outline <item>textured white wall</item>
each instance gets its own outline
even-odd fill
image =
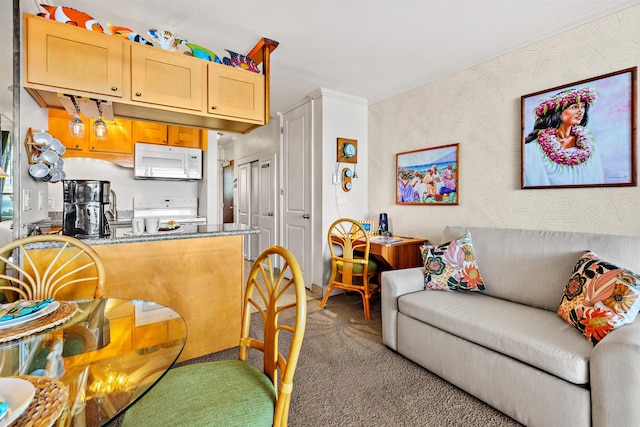
[[[369,169],[377,172],[369,175],[369,211],[373,216],[380,212],[387,212],[394,233],[428,238],[437,243],[446,224],[595,232],[614,234],[640,235],[640,190],[636,187],[613,187],[566,189],[520,189],[521,153],[520,96],[635,66],[640,63],[640,6],[636,6],[443,78],[397,96],[372,105],[369,110]],[[460,202],[458,206],[408,206],[395,204],[395,153],[443,145],[460,142]]]

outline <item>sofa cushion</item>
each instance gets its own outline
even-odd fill
[[[462,338],[526,363],[572,383],[581,385],[589,383],[589,359],[593,346],[553,312],[487,296],[483,293],[463,293],[418,291],[398,298],[399,312]]]
[[[591,251],[586,251],[578,261],[564,292],[558,312],[559,316],[579,331],[590,341],[595,345],[612,330],[629,323],[633,322],[640,309],[640,301],[639,294],[640,276],[629,270],[615,265],[599,257]]]
[[[475,256],[470,232],[465,235],[439,246],[422,245],[421,251],[425,268],[425,289],[452,291],[481,291],[485,289]]]
[[[565,287],[577,260],[585,250],[592,250],[600,256],[613,261],[634,271],[640,272],[640,258],[637,251],[640,246],[640,236],[622,236],[590,233],[474,227],[449,226],[443,231],[442,241],[447,242],[469,231],[472,233],[474,250],[486,288],[484,294],[556,312]]]

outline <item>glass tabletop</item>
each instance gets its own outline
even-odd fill
[[[152,302],[107,298],[101,299],[75,301],[78,305],[78,312],[69,320],[54,328],[0,344],[0,377],[24,375],[46,376],[60,381],[69,389],[69,397],[65,410],[56,425],[71,425],[102,426],[117,416],[130,406],[170,368],[180,355],[186,340],[186,325],[181,316],[171,309]]]

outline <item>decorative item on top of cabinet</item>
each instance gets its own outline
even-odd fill
[[[107,22],[106,26],[110,30],[112,35],[116,37],[134,42],[143,44],[153,46],[153,44],[145,39],[141,36],[129,28],[120,26],[116,26]]]
[[[187,42],[187,40],[172,33],[171,31],[153,28],[146,31],[153,41],[155,41],[163,50],[175,51],[179,47]]]
[[[186,45],[190,50],[192,56],[212,62],[218,63],[222,63],[220,57],[210,50],[201,46],[191,43],[186,43]],[[185,54],[189,54],[186,51]]]
[[[61,6],[56,6],[41,4],[40,6],[46,11],[37,15],[60,22],[102,33],[104,32],[104,30],[100,23],[87,13],[73,8]]]

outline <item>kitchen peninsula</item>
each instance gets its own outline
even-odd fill
[[[125,233],[123,237],[104,238],[83,240],[95,249],[102,259],[106,270],[105,292],[108,297],[153,301],[177,311],[187,323],[187,342],[179,360],[185,360],[237,346],[240,335],[242,300],[244,278],[243,235],[261,233],[261,228],[231,224],[217,225],[209,224],[167,232],[132,236]]]

